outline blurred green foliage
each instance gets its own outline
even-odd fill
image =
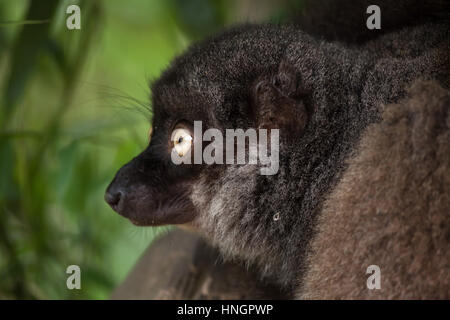
[[[123,278],[158,231],[151,228],[137,228],[111,210],[103,200],[103,193],[118,168],[140,152],[148,142],[150,112],[148,81],[156,78],[164,67],[193,40],[202,38],[236,21],[256,20],[271,16],[282,17],[285,6],[274,5],[273,1],[257,1],[257,8],[239,1],[211,0],[182,1],[100,0],[59,1],[55,0],[1,0],[0,5],[0,277],[0,298],[62,299],[73,298],[107,298],[112,290]],[[67,290],[65,269],[72,263],[81,267],[82,290]],[[75,3],[81,7],[81,30],[67,30],[66,25],[66,7]]]

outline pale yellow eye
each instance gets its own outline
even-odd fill
[[[193,138],[192,137],[189,131],[183,128],[178,128],[172,131],[171,140],[173,144],[173,148],[181,158],[183,156],[190,150],[192,143]]]

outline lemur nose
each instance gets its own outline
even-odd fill
[[[108,189],[105,194],[105,201],[111,206],[113,210],[118,211],[119,211],[121,206],[121,202],[123,202],[124,198],[124,194],[123,190],[114,188],[108,188]]]

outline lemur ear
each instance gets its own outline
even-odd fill
[[[252,112],[254,116],[257,128],[274,129],[280,129],[280,135],[283,137],[296,137],[304,131],[308,120],[308,114],[303,99],[307,94],[301,90],[299,77],[291,70],[285,68],[274,75],[264,75],[256,79],[252,88]]]

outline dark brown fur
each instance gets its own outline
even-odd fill
[[[305,279],[303,289],[299,293],[299,298],[343,299],[450,299],[450,293],[450,112],[450,93],[434,82],[417,82],[411,89],[408,97],[400,103],[386,106],[381,123],[371,125],[362,137],[358,153],[349,162],[349,167],[327,201],[318,223],[318,234],[312,245],[312,250],[309,256],[309,270]],[[381,268],[381,290],[369,290],[366,285],[367,278],[366,267],[375,264]]]

